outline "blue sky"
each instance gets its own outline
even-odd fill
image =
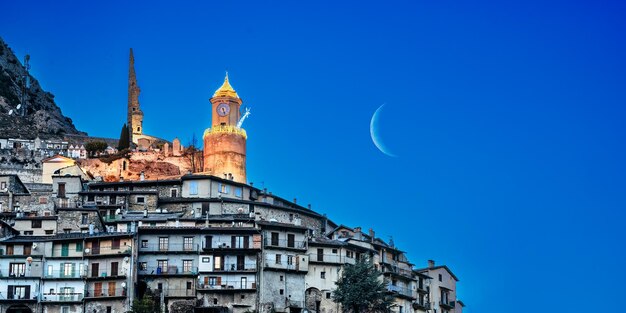
[[[466,312],[558,312],[616,311],[626,290],[625,251],[626,97],[626,3],[614,1],[477,1],[458,3],[448,1],[370,2],[309,1],[305,2],[252,1],[184,2],[101,2],[96,5],[77,2],[2,2],[0,34],[20,57],[31,53],[32,71],[78,128],[96,136],[117,137],[126,117],[128,48],[134,47],[145,132],[170,140],[178,136],[185,145],[194,133],[199,136],[211,123],[210,97],[220,85],[227,69],[233,86],[253,112],[247,122],[249,180],[289,199],[295,198],[339,223],[375,229],[380,238],[392,238],[418,266],[425,266],[427,258],[449,265],[460,279],[459,296],[467,305]],[[383,102],[387,104],[380,117],[380,138],[399,158],[391,158],[378,151],[370,139],[369,124],[372,114]]]

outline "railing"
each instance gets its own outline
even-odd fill
[[[287,255],[283,255],[280,262],[277,264],[275,257],[268,255],[265,259],[265,267],[270,268],[290,270],[301,271],[308,271],[308,262],[296,262],[294,259],[301,256],[293,256],[291,263],[288,260]]]
[[[32,269],[25,268],[21,270],[17,270],[9,268],[0,268],[0,277],[36,277],[41,276],[40,272],[37,270],[34,274],[32,270]]]
[[[194,275],[198,273],[198,267],[192,267],[185,271],[182,267],[176,266],[169,266],[165,268],[157,267],[149,267],[145,270],[138,270],[139,274],[144,275],[177,275],[194,274]]]
[[[429,310],[430,308],[430,303],[428,302],[423,302],[417,301],[413,303],[413,308],[416,309]]]
[[[32,296],[29,294],[19,295],[21,294],[8,294],[7,297],[7,299],[12,300],[36,300],[36,296]]]
[[[245,130],[241,128],[235,126],[229,125],[215,125],[211,128],[206,129],[203,135],[203,139],[204,138],[209,134],[214,133],[231,133],[240,135],[244,137],[244,138],[248,138]]]
[[[254,245],[253,242],[249,242],[246,246],[245,243],[239,244],[234,245],[236,246],[232,246],[232,242],[212,242],[209,246],[206,241],[202,247],[202,249],[208,250],[215,249],[222,249],[226,250],[231,249],[254,249]]]
[[[447,307],[451,309],[455,307],[455,302],[453,301],[441,301],[439,302],[440,306]]]
[[[115,271],[109,267],[99,267],[97,272],[93,273],[93,264],[89,269],[86,274],[86,276],[90,278],[103,277],[123,276],[127,274],[123,272],[121,265],[117,267],[119,268]]]
[[[222,290],[226,289],[239,290],[243,290],[256,289],[256,282],[254,281],[241,282],[241,280],[220,280],[212,284],[200,282],[196,285],[198,290]]]
[[[73,199],[65,198],[54,198],[54,204],[55,208],[75,208],[80,207],[81,203],[80,201],[77,201]]]
[[[77,251],[76,252],[75,246],[72,246],[72,248],[65,249],[61,248],[53,248],[52,251],[52,257],[82,257],[83,255],[83,250]]]
[[[196,295],[196,290],[194,289],[187,289],[173,288],[169,288],[165,290],[161,289],[156,289],[154,290],[157,295],[159,295],[163,292],[165,297],[195,297]]]
[[[277,240],[273,240],[270,238],[265,238],[264,242],[264,246],[267,247],[291,248],[296,249],[307,249],[307,241],[286,240],[282,239]]]
[[[146,244],[140,245],[139,250],[141,252],[199,252],[199,244],[177,244],[179,243],[173,244],[154,244]]]
[[[353,258],[349,258],[349,257],[337,254],[322,254],[322,255],[315,253],[310,253],[308,254],[309,258],[309,262],[319,262],[332,263],[343,264],[347,263],[349,264],[353,264],[355,263],[355,259]]]
[[[391,268],[384,266],[382,266],[382,269],[383,273],[392,273],[404,276],[410,278],[414,277],[413,276],[413,274],[412,270],[404,269],[400,268],[396,266],[392,266]]]
[[[387,290],[393,292],[409,297],[413,297],[412,291],[411,289],[402,287],[396,286],[390,284],[387,286]]]
[[[238,267],[237,264],[233,263],[225,264],[223,268],[221,269],[213,269],[213,271],[256,271],[257,269],[256,262],[245,262],[242,267]]]
[[[43,294],[41,301],[46,302],[46,301],[61,302],[82,301],[84,296],[84,293],[65,293],[63,294]]]
[[[95,289],[89,289],[85,291],[85,298],[90,298],[109,297],[113,297],[126,296],[126,290],[123,288],[116,288],[113,290],[108,289],[106,285],[103,285],[103,289],[99,290]]]
[[[87,248],[84,249],[84,255],[87,256],[101,255],[120,254],[130,254],[131,252],[131,247],[129,246],[125,246],[121,245],[116,247],[108,246],[103,246]]]
[[[78,265],[77,267],[74,271],[56,270],[51,271],[46,271],[43,277],[46,278],[79,278],[83,277],[78,269]]]

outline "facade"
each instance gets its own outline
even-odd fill
[[[462,301],[458,300],[456,294],[456,284],[459,280],[446,265],[436,266],[434,260],[428,260],[428,268],[416,269],[413,271],[429,283],[423,284],[426,288],[419,299],[417,308],[422,311],[431,310],[442,313],[462,313],[464,305]]]

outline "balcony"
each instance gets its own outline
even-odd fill
[[[419,303],[421,302],[417,301],[412,304],[414,310],[417,310],[426,311],[430,309],[430,303],[426,302]]]
[[[212,268],[214,267],[206,268],[199,271],[203,272],[255,272],[257,271],[257,267],[256,262],[246,262],[242,264],[227,264],[222,268]]]
[[[84,297],[84,293],[65,293],[63,294],[43,294],[42,297],[41,301],[44,302],[80,302],[82,301]]]
[[[396,286],[390,284],[386,287],[388,291],[398,295],[401,296],[413,299],[415,298],[411,289],[409,288],[407,288]]]
[[[47,271],[44,276],[43,274],[43,279],[82,279],[83,276],[84,278],[84,272],[82,276],[80,272],[79,274],[79,270],[70,271],[58,270],[54,270],[52,271]]]
[[[86,274],[85,277],[88,280],[110,279],[115,278],[121,278],[126,277],[126,272],[125,274],[120,266],[116,269],[107,267],[103,268],[96,268],[94,271],[93,265]]]
[[[307,248],[307,241],[287,240],[282,239],[280,240],[273,240],[270,238],[265,238],[264,243],[264,247],[269,248],[280,248],[300,250],[306,250]]]
[[[6,299],[0,299],[1,300],[8,300],[16,302],[36,302],[38,298],[34,295],[29,294],[31,293],[23,293],[21,294],[7,294]]]
[[[39,271],[37,274],[33,273],[32,274],[32,269],[24,268],[12,268],[0,268],[0,277],[5,278],[5,277],[12,278],[38,278],[41,276]]]
[[[226,251],[249,250],[260,250],[260,247],[254,247],[254,242],[248,242],[248,244],[242,243],[237,243],[233,246],[232,243],[209,242],[208,242],[205,242],[201,249],[208,252]]]
[[[293,256],[294,258],[290,263],[286,255],[283,255],[280,261],[277,263],[275,257],[271,256],[266,256],[265,261],[265,269],[272,269],[290,271],[299,271],[308,272],[308,261],[306,261],[308,256]],[[302,258],[304,260],[301,262],[294,261],[298,258]]]
[[[196,253],[200,251],[199,244],[141,244],[139,250],[140,253],[168,254],[192,253]]]
[[[408,269],[403,269],[397,266],[382,266],[382,272],[385,274],[392,274],[401,276],[406,278],[413,279],[413,274],[412,270]]]
[[[181,267],[175,266],[169,266],[165,268],[157,267],[149,267],[144,270],[140,269],[138,271],[138,275],[155,276],[192,276],[198,274],[198,267],[192,267],[186,270]]]
[[[250,281],[232,280],[221,280],[216,279],[216,281],[212,283],[206,283],[199,282],[197,285],[197,291],[218,291],[220,290],[225,291],[232,290],[230,291],[241,290],[256,290],[256,282]]]
[[[85,295],[84,298],[87,299],[110,298],[119,297],[126,297],[126,289],[122,288],[116,288],[114,289],[89,289],[85,291]]]
[[[455,302],[453,301],[440,301],[439,304],[440,307],[446,309],[451,310],[455,308]]]
[[[130,255],[132,250],[130,246],[100,246],[98,247],[84,248],[84,256],[90,256],[111,255]]]
[[[308,253],[309,258],[309,262],[314,263],[322,263],[345,264],[354,264],[356,259],[352,258],[348,258],[348,257],[337,254],[324,254],[310,253],[309,255]]]
[[[164,292],[164,297],[169,298],[195,298],[196,296],[196,290],[194,289],[183,289],[169,288],[166,290],[155,289],[155,294],[159,295]]]

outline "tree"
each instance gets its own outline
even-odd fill
[[[197,148],[197,138],[195,133],[194,133],[188,143],[187,147],[184,152],[185,158],[189,161],[192,173],[199,172],[203,171],[203,151]]]
[[[342,305],[343,312],[357,313],[368,312],[388,312],[394,300],[387,291],[386,282],[379,280],[381,273],[366,259],[360,259],[353,265],[346,265],[339,280],[335,284],[337,286],[332,295],[333,300]]]
[[[85,146],[86,152],[87,150],[88,155],[93,156],[99,153],[103,152],[107,149],[108,145],[105,141],[89,141]]]
[[[127,313],[161,313],[161,308],[159,298],[159,296],[148,289],[141,299],[134,299],[131,310]]]
[[[121,151],[130,147],[130,141],[128,128],[126,124],[124,124],[121,131],[119,140],[118,145],[118,150]]]

